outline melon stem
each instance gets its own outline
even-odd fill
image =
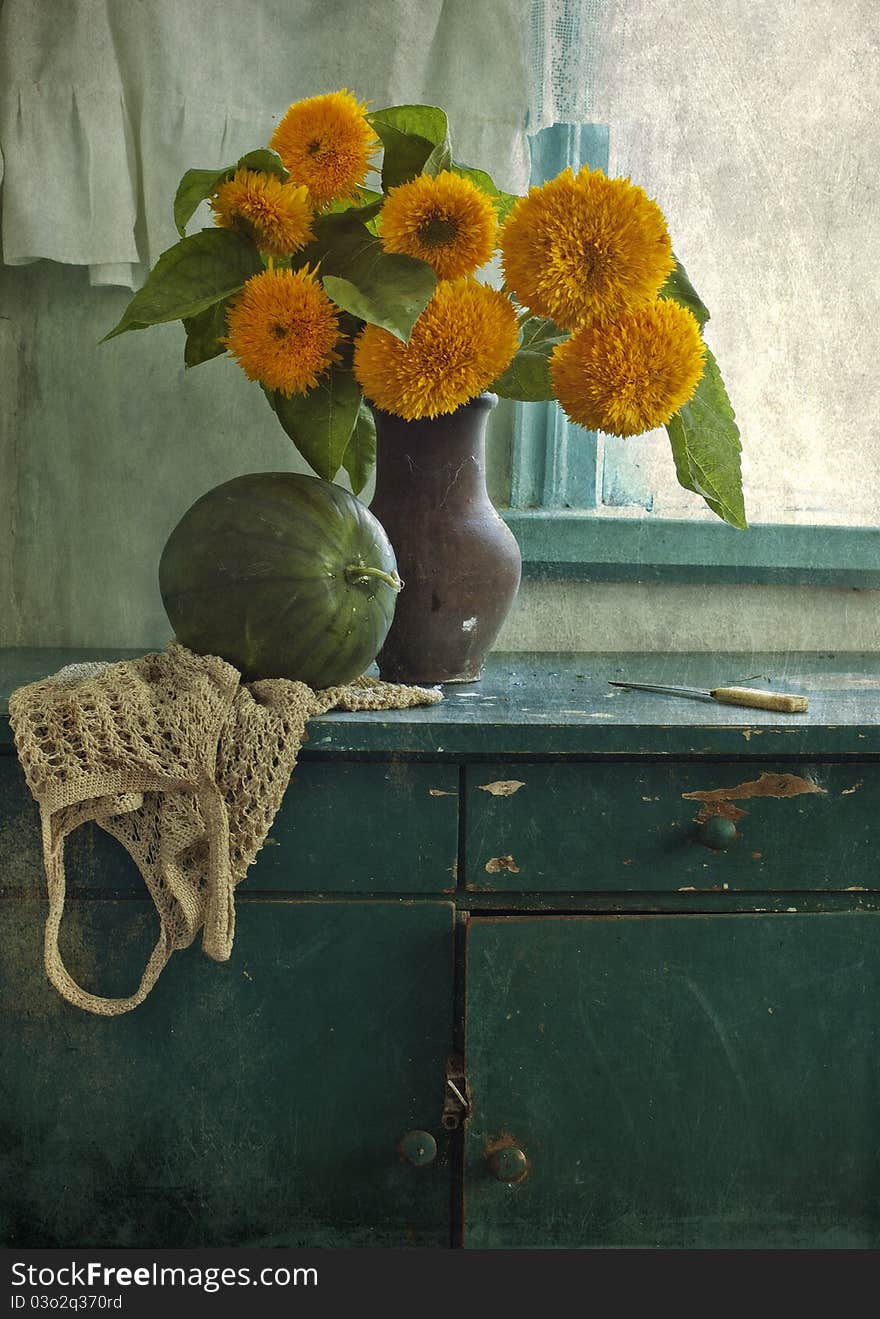
[[[345,568],[346,579],[353,584],[370,577],[374,577],[384,582],[396,592],[400,591],[404,584],[396,571],[391,574],[377,568],[352,563]]]

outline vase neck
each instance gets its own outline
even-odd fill
[[[444,505],[459,505],[487,501],[485,473],[485,432],[488,410],[481,410],[468,414],[461,413],[413,423],[385,415],[377,417],[377,451],[376,490],[378,496],[394,497],[394,492],[407,491],[408,504],[434,508]]]

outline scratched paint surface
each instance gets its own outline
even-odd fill
[[[878,889],[876,823],[880,815],[880,764],[739,763],[630,763],[480,764],[466,767],[466,850],[468,887],[475,890],[516,891],[683,891],[698,897],[701,891],[819,890]],[[717,814],[734,821],[738,833],[728,850],[716,851],[699,841],[699,823]],[[514,770],[524,782],[513,798],[485,792],[482,784],[512,777]]]
[[[455,888],[458,814],[458,772],[456,766],[401,763],[340,763],[329,765],[310,762],[298,765],[261,852],[244,882],[248,891],[327,893],[444,892]],[[0,892],[26,890],[42,893],[44,886],[38,812],[15,756],[0,757]],[[70,892],[144,893],[144,884],[136,866],[120,844],[97,826],[89,824],[76,829],[66,842],[66,869]]]
[[[466,1140],[465,1244],[473,1248],[556,1247],[877,1247],[880,1242],[878,1127],[880,1123],[880,1056],[876,1007],[880,990],[880,916],[849,914],[822,915],[471,919],[468,936],[468,1072],[475,1105]],[[530,1160],[529,1176],[513,1187],[491,1177],[485,1155],[502,1144],[516,1144]]]
[[[7,1247],[283,1246],[447,1246],[450,1183],[446,1139],[440,1125],[445,1059],[451,1048],[452,918],[449,904],[240,902],[232,958],[218,965],[195,948],[175,954],[149,999],[133,1013],[109,1021],[71,1008],[45,982],[41,962],[42,901],[0,902],[0,1236]],[[62,930],[62,952],[88,987],[112,994],[130,993],[155,938],[154,918],[147,902],[70,901]],[[436,1163],[418,1170],[402,1162],[396,1148],[402,1135],[414,1127],[434,1133],[440,1150]]]

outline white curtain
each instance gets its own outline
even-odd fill
[[[375,106],[424,100],[443,105],[449,113],[457,159],[489,169],[501,187],[521,192],[529,180],[526,130],[542,126],[548,116],[572,118],[583,104],[581,72],[588,64],[591,17],[600,0],[280,0],[6,0],[0,13],[0,150],[3,156],[2,259],[15,266],[42,258],[89,267],[91,283],[137,287],[160,253],[176,240],[170,207],[177,183],[187,167],[218,167],[268,140],[275,122],[292,100],[346,85]]]
[[[595,89],[603,47],[603,36],[608,17],[609,0],[532,0],[531,8],[528,57],[529,79],[528,132],[533,134],[556,123],[582,124],[591,122],[596,118]]]

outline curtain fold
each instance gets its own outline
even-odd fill
[[[449,113],[456,157],[492,171],[500,187],[521,192],[528,180],[528,150],[525,133],[529,96],[527,70],[531,0],[384,0],[366,7],[361,0],[249,0],[245,5],[216,0],[57,0],[46,6],[29,0],[6,0],[0,12],[0,137],[3,171],[1,228],[3,260],[13,266],[44,259],[89,267],[91,283],[138,287],[157,257],[176,240],[171,204],[178,181],[188,167],[220,167],[267,140],[290,101],[346,85],[374,105],[425,101],[443,105]]]

